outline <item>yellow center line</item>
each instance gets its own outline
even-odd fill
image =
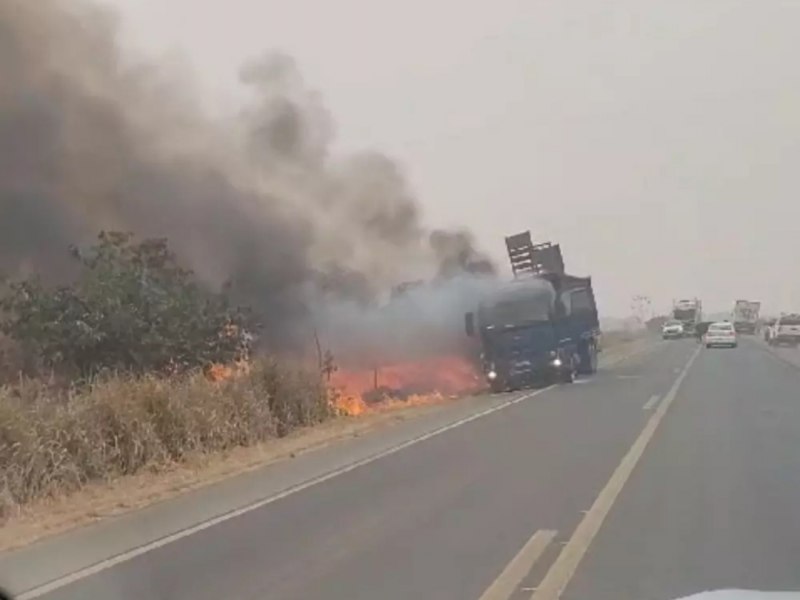
[[[497,578],[481,596],[479,600],[508,600],[517,589],[524,577],[528,574],[535,563],[544,552],[547,547],[554,538],[557,532],[552,530],[538,530],[534,534],[505,568]]]

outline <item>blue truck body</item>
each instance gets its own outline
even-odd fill
[[[515,280],[499,288],[482,302],[476,312],[466,314],[466,331],[479,340],[484,374],[493,391],[501,391],[557,381],[571,382],[577,374],[590,374],[596,371],[599,348],[599,323],[591,278],[572,276],[560,271],[564,267],[558,250],[558,260],[549,261],[557,269],[553,271],[541,267],[541,261],[526,259],[532,267],[519,270],[514,268]],[[509,248],[513,267],[516,259]]]

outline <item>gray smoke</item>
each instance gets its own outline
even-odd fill
[[[465,333],[465,313],[475,310],[480,301],[490,296],[498,287],[496,278],[462,274],[445,280],[429,283],[417,282],[400,291],[383,305],[369,307],[346,301],[324,303],[315,307],[314,313],[319,320],[321,338],[336,347],[338,361],[345,366],[390,364],[407,360],[423,361],[429,357],[454,354],[473,358],[477,355],[475,345],[471,344]]]
[[[372,306],[398,282],[416,278],[448,280],[469,273],[493,273],[492,264],[476,249],[471,236],[463,232],[430,231],[422,224],[416,200],[399,165],[377,152],[341,157],[331,156],[333,122],[317,95],[307,87],[291,58],[276,52],[244,65],[240,74],[252,97],[249,107],[229,122],[211,121],[193,100],[191,86],[168,67],[139,63],[121,53],[116,41],[116,15],[82,0],[0,0],[0,269],[11,275],[36,271],[54,280],[69,273],[68,246],[90,243],[101,229],[129,230],[142,237],[164,236],[181,259],[211,286],[229,282],[237,295],[258,309],[271,342],[286,344],[309,323],[331,313],[329,305]]]

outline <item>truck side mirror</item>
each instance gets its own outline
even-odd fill
[[[471,337],[474,336],[475,332],[474,313],[469,312],[465,314],[465,330],[467,335]]]

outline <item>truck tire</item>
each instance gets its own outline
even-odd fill
[[[577,371],[579,374],[586,375],[591,375],[597,373],[598,354],[596,345],[592,343],[586,343],[581,345],[579,352],[579,363]]]
[[[559,372],[558,377],[559,382],[569,384],[574,382],[576,377],[577,369],[579,365],[576,366],[574,357],[570,358],[568,364],[565,364],[562,370]]]

